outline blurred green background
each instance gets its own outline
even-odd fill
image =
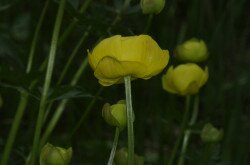
[[[98,42],[102,38],[117,34],[126,35],[137,35],[146,33],[153,37],[163,49],[168,49],[171,55],[170,64],[176,64],[173,54],[174,47],[186,40],[195,37],[203,39],[207,44],[209,51],[209,60],[205,63],[209,68],[209,80],[200,93],[200,110],[197,123],[194,127],[186,157],[189,165],[196,165],[205,151],[206,146],[200,139],[199,134],[205,123],[209,122],[225,131],[223,140],[214,147],[207,164],[216,165],[250,165],[250,25],[250,1],[244,0],[167,0],[163,11],[159,14],[153,16],[149,29],[145,31],[150,15],[143,15],[138,0],[133,0],[123,12],[119,13],[125,1],[119,0],[68,0],[65,9],[50,91],[49,100],[53,104],[44,125],[44,129],[61,99],[70,99],[55,129],[49,139],[50,143],[63,147],[73,146],[73,157],[72,164],[106,164],[110,151],[114,133],[114,129],[106,124],[101,116],[101,110],[104,103],[108,102],[112,104],[125,97],[123,85],[116,85],[102,88],[94,76],[91,68],[87,66],[76,85],[71,86],[70,82],[83,61],[87,56],[87,49],[92,49]],[[41,66],[48,56],[54,23],[59,3],[57,0],[51,0],[39,33],[31,72],[27,75],[26,67],[33,36],[45,2],[44,0],[0,0],[0,92],[2,101],[0,105],[0,154],[1,156],[20,98],[20,92],[25,91],[29,93],[29,100],[11,154],[10,164],[24,164],[32,146],[41,90],[44,82],[45,70]],[[135,152],[145,157],[145,164],[161,165],[167,162],[179,131],[184,107],[184,98],[162,91],[161,80],[162,73],[149,80],[136,80],[132,82],[133,104],[136,118],[135,123]],[[57,82],[76,44],[85,36],[61,84]],[[127,135],[125,130],[121,135],[118,147],[126,146]],[[28,88],[33,80],[38,80],[33,90]],[[70,31],[65,36],[65,31],[72,22],[74,22]],[[71,137],[71,134],[78,123],[79,127]],[[85,9],[80,13],[79,8]]]

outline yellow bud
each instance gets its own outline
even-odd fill
[[[163,9],[165,5],[165,0],[141,0],[140,4],[143,12],[145,14],[156,14],[160,13]]]
[[[208,69],[206,66],[204,70],[197,65],[192,63],[186,63],[188,64],[183,64],[179,65],[176,67],[171,66],[167,71],[165,75],[163,75],[162,80],[163,89],[171,93],[182,95],[190,95],[198,93],[200,88],[201,87],[205,84],[208,78]]]
[[[104,104],[102,111],[102,115],[104,119],[109,125],[119,127],[120,131],[121,130],[127,125],[126,108],[126,104],[124,100],[121,100],[117,102],[118,103],[111,106],[110,105],[109,103]]]
[[[175,51],[175,55],[180,61],[191,62],[201,62],[206,60],[208,56],[208,50],[206,45],[204,41],[203,40],[199,40],[195,38],[191,38],[193,39],[188,40],[181,44],[177,46],[176,50]]]
[[[119,35],[116,35],[109,38],[103,40],[94,48],[92,52],[88,52],[89,62],[94,71],[94,76],[98,79],[100,84],[104,86],[108,86],[119,83],[123,83],[123,76],[130,76],[134,79],[139,78],[144,79],[148,79],[155,75],[159,73],[164,69],[168,62],[169,58],[169,54],[167,50],[162,50],[154,40],[150,36],[146,35],[123,37]]]
[[[56,147],[48,143],[42,148],[40,156],[40,165],[68,165],[70,162],[72,155],[72,148],[65,149],[60,147]]]
[[[210,143],[215,143],[220,141],[223,137],[223,130],[219,130],[212,125],[213,124],[207,123],[203,128],[201,134],[201,138],[203,142]]]
[[[127,148],[122,148],[116,152],[114,160],[115,164],[116,165],[125,165],[129,164],[127,162],[128,156],[128,152]],[[143,165],[144,163],[144,157],[142,156],[138,156],[136,153],[134,156],[134,165]]]

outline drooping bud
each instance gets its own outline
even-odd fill
[[[115,104],[110,106],[110,104],[108,103],[104,104],[102,111],[102,115],[104,119],[109,125],[119,127],[120,131],[121,130],[125,127],[127,123],[126,110],[126,104],[124,100],[120,100]]]
[[[188,62],[201,62],[206,60],[208,56],[208,50],[206,45],[204,41],[203,40],[199,40],[195,38],[193,38],[191,39],[186,41],[176,47],[175,51],[175,55],[178,60]]]
[[[214,127],[212,124],[208,123],[203,127],[201,134],[201,138],[203,142],[208,143],[215,143],[220,141],[223,137],[223,130],[220,130]]]
[[[48,143],[42,148],[40,156],[40,165],[68,165],[70,162],[72,155],[72,148],[65,149],[60,147],[56,147]]]
[[[142,9],[142,12],[145,14],[156,14],[160,13],[163,9],[165,5],[165,0],[141,0],[140,4]]]
[[[116,152],[115,156],[114,161],[116,165],[125,165],[129,164],[127,163],[128,159],[127,161],[128,157],[128,152],[127,148],[122,148]],[[144,163],[144,157],[142,156],[138,156],[136,153],[134,156],[134,165],[143,165]]]

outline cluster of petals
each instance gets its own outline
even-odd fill
[[[123,37],[120,35],[116,35],[109,38],[102,40],[93,50],[93,51],[88,53],[88,57],[90,65],[93,68],[95,77],[98,79],[100,84],[104,86],[108,86],[119,83],[123,83],[123,77],[131,75],[132,79],[139,78],[144,79],[148,79],[156,75],[162,71],[168,63],[169,59],[169,52],[166,50],[162,50],[159,46],[150,36],[146,35],[133,36]]]
[[[171,93],[182,95],[190,95],[198,93],[200,88],[201,87],[205,84],[208,79],[208,69],[206,66],[204,71],[199,65],[192,63],[187,63],[185,64],[181,64],[174,68],[173,66],[169,67],[169,68],[164,76],[163,74],[162,81],[163,89]]]

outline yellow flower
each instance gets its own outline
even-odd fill
[[[103,86],[110,86],[110,85],[123,82],[123,76],[130,76],[133,78],[137,78],[148,79],[162,71],[167,64],[169,59],[169,54],[167,50],[162,50],[154,40],[150,36],[146,35],[123,37],[119,35],[116,35],[109,38],[102,40],[93,50],[91,54],[89,51],[89,62],[94,71],[95,76]]]
[[[189,62],[200,62],[205,61],[208,57],[208,50],[206,45],[204,41],[203,40],[199,40],[195,38],[191,38],[193,39],[188,40],[181,44],[176,47],[175,51],[175,55],[179,60]]]
[[[183,64],[176,67],[171,66],[167,71],[165,75],[163,75],[162,80],[163,89],[171,93],[182,95],[190,95],[198,93],[199,89],[205,84],[208,78],[208,70],[207,66],[204,70],[197,65],[192,63],[186,63],[188,64]]]

